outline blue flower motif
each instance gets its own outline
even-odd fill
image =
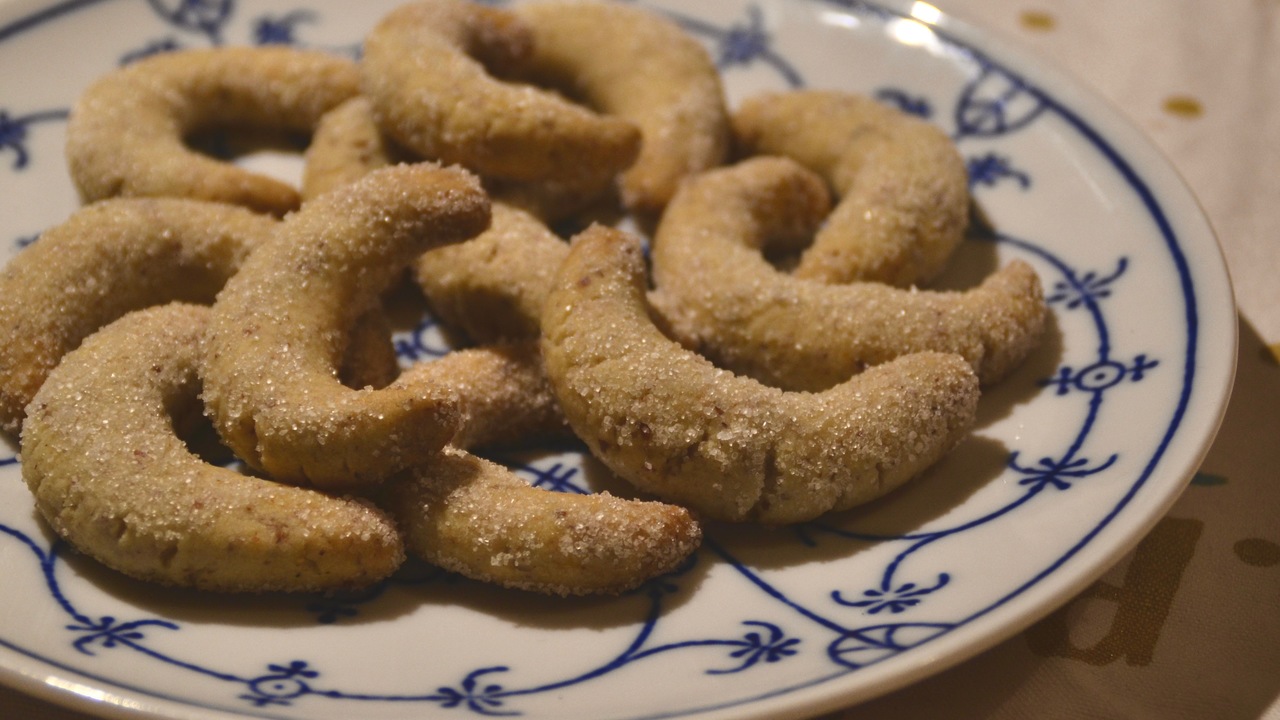
[[[38,123],[57,120],[66,120],[69,111],[63,110],[56,110],[40,112],[20,117],[13,117],[6,111],[0,109],[0,151],[7,149],[13,152],[15,157],[12,169],[21,170],[28,165],[30,158],[26,145],[29,126]]]
[[[169,621],[151,619],[120,623],[112,616],[103,616],[95,622],[87,618],[77,618],[81,623],[68,625],[66,629],[84,634],[72,643],[76,650],[87,655],[95,655],[90,646],[97,642],[104,648],[111,649],[119,645],[134,646],[146,636],[137,629],[142,627],[151,626],[163,627],[169,629],[177,629],[178,625]]]
[[[0,111],[0,148],[8,148],[15,153],[14,169],[20,169],[26,166],[29,160],[29,156],[25,146],[27,138],[27,123],[20,120],[14,120],[6,111]]]
[[[741,664],[731,669],[708,670],[706,674],[726,674],[739,672],[755,665],[762,660],[767,663],[773,663],[797,654],[796,646],[801,642],[798,638],[788,638],[779,627],[770,623],[758,621],[744,621],[744,625],[762,628],[767,631],[767,635],[752,631],[747,633],[742,640],[726,643],[739,648],[730,653],[730,657],[742,660]]]
[[[928,119],[933,113],[932,105],[925,96],[914,96],[903,90],[895,88],[882,88],[875,93],[875,98],[880,102],[891,105],[907,114]]]
[[[1023,190],[1027,189],[1031,183],[1030,177],[1024,172],[1015,169],[1007,157],[992,152],[985,155],[968,159],[967,166],[970,187],[974,187],[979,185],[994,186],[1002,180],[1011,179],[1017,182]]]
[[[1128,267],[1128,259],[1123,257],[1118,260],[1116,270],[1105,276],[1091,270],[1078,277],[1073,273],[1068,274],[1066,279],[1055,282],[1051,293],[1046,298],[1046,303],[1064,303],[1067,309],[1075,309],[1087,304],[1093,304],[1096,300],[1110,297],[1112,284],[1125,273]]]
[[[894,614],[901,613],[917,605],[927,596],[947,585],[951,575],[941,572],[935,585],[922,587],[910,582],[898,586],[864,590],[860,600],[846,600],[838,590],[832,593],[833,600],[842,605],[863,608],[870,614],[877,614],[886,610]]]
[[[263,707],[269,705],[289,705],[297,698],[312,692],[311,686],[303,679],[313,679],[319,676],[318,672],[310,669],[305,661],[296,660],[285,666],[271,664],[267,667],[272,673],[247,681],[251,694],[241,695],[240,699],[251,701],[255,707]]]
[[[747,8],[748,16],[746,24],[735,24],[722,35],[719,42],[717,65],[723,67],[748,64],[753,60],[766,54],[769,49],[769,35],[764,31],[762,14],[758,6],[752,5]]]
[[[455,708],[464,704],[471,711],[484,715],[497,716],[518,715],[518,712],[499,712],[497,709],[503,706],[502,696],[504,688],[500,684],[492,683],[481,686],[480,678],[484,675],[496,672],[506,672],[508,668],[503,666],[478,669],[467,675],[461,685],[461,689],[442,687],[437,690],[441,696],[441,708]]]
[[[182,30],[198,32],[206,36],[215,44],[220,44],[222,29],[234,11],[234,0],[179,0],[175,2],[163,0],[147,0],[154,12],[170,24]]]
[[[1124,381],[1138,382],[1146,378],[1146,373],[1159,365],[1159,360],[1149,359],[1144,353],[1134,357],[1131,366],[1112,360],[1104,359],[1078,370],[1070,366],[1062,366],[1054,377],[1042,379],[1037,383],[1042,387],[1056,386],[1056,395],[1065,395],[1073,390],[1096,393],[1106,390]]]
[[[316,21],[316,14],[308,10],[296,10],[279,17],[269,16],[261,16],[254,25],[254,41],[260,45],[290,45],[297,44],[295,29],[301,23],[312,22]]]
[[[1059,490],[1068,490],[1071,486],[1069,479],[1078,479],[1104,471],[1116,461],[1119,456],[1114,454],[1101,464],[1093,467],[1087,467],[1090,461],[1086,458],[1070,458],[1056,459],[1049,457],[1042,457],[1034,467],[1024,467],[1018,463],[1019,452],[1015,451],[1011,454],[1007,463],[1010,468],[1027,476],[1019,481],[1019,485],[1029,486],[1035,493],[1049,486]]]
[[[798,72],[785,59],[774,52],[771,46],[771,38],[765,27],[762,12],[756,4],[747,6],[747,17],[745,23],[737,23],[725,29],[690,16],[683,16],[673,12],[667,12],[688,31],[709,37],[716,47],[714,53],[716,66],[720,68],[749,65],[760,60],[775,69],[791,87],[798,87],[804,84]]]

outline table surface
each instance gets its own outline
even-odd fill
[[[1064,69],[1105,96],[1162,149],[1195,192],[1219,236],[1238,298],[1240,341],[1236,387],[1221,431],[1193,482],[1170,512],[1126,559],[1062,609],[1017,636],[963,664],[896,693],[825,716],[821,720],[935,719],[943,707],[947,718],[1203,718],[1280,720],[1280,469],[1280,206],[1280,0],[1071,0],[935,0],[941,10],[1007,38]],[[0,686],[0,718],[19,720],[89,720],[86,716]]]

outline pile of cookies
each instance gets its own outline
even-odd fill
[[[156,55],[105,76],[89,87],[71,113],[68,164],[85,206],[12,261],[0,275],[0,424],[21,436],[22,471],[44,519],[79,550],[135,578],[217,591],[315,591],[372,584],[395,571],[408,553],[480,581],[553,594],[617,593],[677,567],[699,547],[702,520],[799,523],[881,496],[938,460],[970,432],[982,384],[998,382],[1034,348],[1046,317],[1039,280],[1017,260],[964,293],[917,290],[944,269],[969,222],[965,166],[947,137],[925,122],[847,92],[805,91],[754,97],[731,114],[715,67],[700,43],[660,14],[605,0],[543,0],[501,9],[462,0],[421,0],[391,11],[367,36],[360,62],[289,48],[227,48]],[[571,433],[648,500],[542,491],[471,451],[504,443]],[[188,138],[212,127],[277,127],[311,134],[301,189],[192,151]],[[399,371],[383,297],[408,274],[436,314],[475,346]],[[201,458],[186,439],[202,420],[249,470],[242,473]],[[654,231],[647,258],[639,237],[597,222],[603,207]],[[566,242],[549,227],[585,227]],[[795,257],[791,269],[765,258]]]

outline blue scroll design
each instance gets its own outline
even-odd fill
[[[0,152],[7,151],[13,154],[11,169],[16,171],[26,169],[31,159],[27,144],[29,137],[29,130],[32,126],[53,121],[65,121],[70,113],[64,109],[55,109],[39,111],[15,116],[5,109],[0,109]]]
[[[1055,377],[1041,380],[1040,385],[1064,387],[1055,395],[1083,398],[1087,408],[1081,425],[1058,457],[1043,456],[1031,463],[1024,462],[1022,450],[1012,449],[1005,462],[1009,470],[1021,477],[1016,484],[1023,492],[983,515],[948,527],[900,535],[880,535],[820,522],[808,523],[796,528],[797,537],[806,544],[816,544],[818,535],[826,535],[865,542],[905,544],[883,571],[877,584],[854,592],[832,591],[831,598],[839,605],[860,609],[869,615],[886,612],[897,615],[924,605],[930,596],[945,589],[954,578],[954,573],[940,572],[923,577],[900,579],[905,564],[928,548],[967,531],[998,521],[1050,490],[1067,491],[1078,482],[1103,473],[1117,462],[1119,455],[1112,452],[1097,460],[1082,454],[1104,406],[1105,396],[1123,381],[1139,382],[1160,363],[1140,353],[1130,365],[1113,362],[1110,334],[1101,303],[1111,295],[1110,291],[1100,292],[1096,274],[1077,272],[1058,256],[1031,242],[989,230],[990,234],[980,239],[1011,244],[1056,268],[1062,279],[1054,286],[1064,288],[1055,304],[1067,310],[1087,313],[1092,318],[1097,338],[1096,359],[1081,371],[1064,366]],[[1107,278],[1106,288],[1118,281],[1119,273]]]
[[[1034,87],[1018,76],[1008,72],[993,64],[987,64],[982,70],[978,77],[967,84],[955,108],[954,119],[959,137],[993,137],[1010,134],[1027,126],[1043,114],[1047,108],[1044,98]]]
[[[177,29],[202,35],[213,45],[221,45],[224,40],[224,28],[233,17],[236,7],[234,0],[147,0],[153,11],[172,26]]]
[[[745,17],[728,27],[718,26],[695,17],[672,11],[665,12],[688,31],[709,40],[713,46],[711,52],[715,65],[722,71],[740,67],[748,67],[756,63],[761,63],[775,71],[789,87],[801,87],[804,83],[800,73],[790,62],[773,48],[772,38],[765,27],[763,15],[758,4],[748,4],[745,10]]]
[[[780,662],[798,653],[800,641],[772,622],[744,619],[741,635],[718,638],[702,638],[659,644],[649,643],[664,613],[664,599],[679,590],[678,577],[695,565],[694,561],[664,577],[656,578],[631,594],[648,600],[632,642],[611,660],[583,674],[555,682],[528,687],[507,687],[497,677],[513,669],[504,665],[487,666],[466,672],[459,681],[415,694],[371,694],[325,687],[321,664],[298,658],[266,663],[264,672],[253,674],[231,672],[174,656],[148,646],[148,632],[160,629],[171,632],[182,632],[182,624],[163,618],[120,619],[110,616],[95,617],[80,611],[63,591],[58,575],[61,541],[48,547],[25,532],[0,523],[0,535],[24,545],[39,564],[47,591],[70,619],[64,628],[72,634],[71,645],[80,653],[93,657],[105,651],[131,650],[154,660],[237,686],[237,698],[254,707],[288,706],[313,696],[330,700],[434,703],[444,708],[465,708],[478,715],[497,716],[522,714],[506,705],[511,699],[565,689],[616,671],[628,665],[668,653],[703,648],[718,648],[726,661],[712,664],[705,672],[709,675],[736,674],[757,666]],[[333,623],[356,614],[350,609],[318,619],[323,623]],[[368,591],[372,601],[386,589],[379,586]],[[314,611],[316,599],[306,607]]]
[[[121,56],[120,65],[126,65],[156,54],[200,46],[217,47],[229,44],[227,34],[237,16],[237,0],[146,0],[154,14],[174,33],[149,40],[141,47],[128,51]],[[356,58],[359,54],[359,43],[337,47],[312,45],[301,37],[300,28],[319,25],[320,15],[313,10],[300,8],[277,14],[263,14],[249,21],[248,43],[257,46],[283,45],[323,50]]]
[[[685,568],[649,582],[626,597],[639,608],[630,640],[594,669],[546,684],[519,685],[519,667],[498,662],[468,669],[399,694],[364,693],[335,686],[319,660],[286,656],[266,661],[251,671],[230,671],[162,652],[149,642],[156,634],[182,633],[182,624],[160,617],[128,618],[87,614],[65,595],[58,573],[63,544],[45,542],[1,523],[0,536],[25,547],[39,567],[46,591],[65,615],[70,647],[88,658],[128,651],[230,685],[229,694],[251,708],[282,707],[317,701],[424,703],[484,716],[522,715],[518,699],[567,689],[669,653],[710,652],[703,671],[709,677],[747,673],[809,653],[824,653],[834,669],[851,671],[885,661],[964,625],[970,618],[941,617],[940,599],[967,579],[957,569],[929,567],[927,551],[980,526],[996,522],[1032,502],[1047,502],[1115,466],[1119,453],[1088,449],[1095,425],[1113,392],[1163,369],[1161,359],[1114,348],[1103,307],[1128,276],[1132,260],[1121,256],[1108,268],[1077,268],[1033,241],[985,228],[972,241],[999,243],[1039,260],[1053,275],[1047,300],[1057,312],[1085,313],[1098,337],[1091,358],[1064,366],[1039,384],[1063,403],[1084,403],[1084,421],[1060,451],[1028,460],[1025,451],[1012,449],[1005,463],[1018,480],[1012,498],[984,515],[925,532],[883,536],[825,520],[795,528],[795,542],[805,546],[824,541],[885,544],[897,550],[874,577],[843,579],[818,603],[803,603],[736,555],[734,548],[710,533],[703,550]],[[751,617],[739,620],[737,632],[668,642],[654,641],[669,604],[693,566],[712,562],[725,564],[776,605],[786,619]],[[981,71],[959,91],[950,115],[957,143],[995,139],[1020,132],[1056,109],[1031,83],[974,54]],[[718,66],[724,69],[764,64],[792,87],[804,86],[803,76],[776,50],[758,5],[750,4],[735,24],[725,27],[674,14],[687,29],[711,41]],[[174,30],[212,45],[223,45],[238,6],[233,0],[144,0]],[[310,613],[319,625],[347,622],[403,584],[461,582],[440,571],[401,577],[357,593],[299,599],[300,612]],[[1034,179],[1014,158],[985,149],[969,159],[970,183],[976,194],[1007,181],[1029,190]],[[0,150],[14,153],[14,170],[28,166],[27,127],[66,118],[66,111],[54,110],[14,117],[0,111]],[[589,492],[577,467],[550,460],[507,463],[537,486],[560,492]],[[300,10],[256,19],[251,38],[258,44],[301,44],[299,29],[320,22],[315,13]],[[448,352],[428,320],[396,343],[402,357],[420,361]],[[900,87],[881,90],[879,98],[927,118],[937,115],[936,103]],[[888,12],[870,3],[831,1],[846,10],[884,16]],[[182,43],[172,37],[152,41],[140,54],[177,49]],[[801,622],[827,632],[825,647],[799,632]],[[17,463],[17,457],[0,458],[0,465]]]

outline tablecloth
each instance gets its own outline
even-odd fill
[[[1218,234],[1238,294],[1240,345],[1235,390],[1219,435],[1189,487],[1171,511],[1124,560],[1066,606],[1011,639],[951,669],[882,698],[824,716],[823,720],[1077,718],[1201,718],[1280,719],[1280,281],[1280,0],[1069,0],[936,0],[942,12],[999,35],[1070,72],[1104,96],[1154,140],[1196,193]],[[85,720],[88,716],[0,687],[0,718],[18,720]]]

